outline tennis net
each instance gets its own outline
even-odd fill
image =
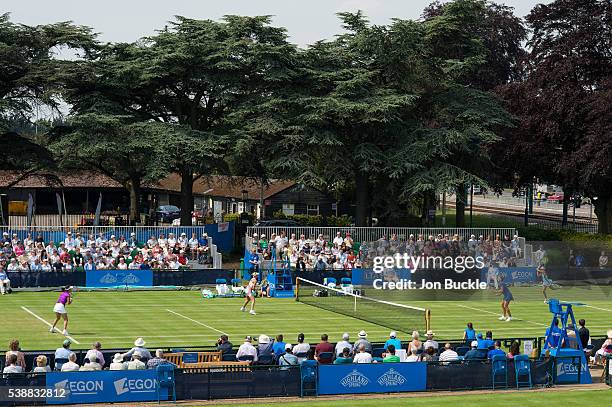
[[[306,304],[389,328],[395,330],[409,333],[416,330],[423,333],[430,328],[430,310],[423,308],[400,304],[367,297],[340,289],[327,286],[298,277],[296,283],[296,300]]]

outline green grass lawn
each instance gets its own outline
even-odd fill
[[[292,407],[308,406],[321,407],[349,406],[362,407],[372,407],[421,406],[456,406],[479,405],[490,407],[505,407],[510,405],[521,406],[544,406],[572,402],[572,401],[591,406],[600,405],[609,405],[612,401],[612,390],[563,390],[555,389],[542,392],[524,392],[497,394],[466,394],[453,396],[441,395],[434,395],[425,397],[393,398],[383,399],[379,398],[352,400],[315,400],[309,399],[297,402],[283,403],[283,406]],[[254,404],[231,404],[236,407],[253,406]],[[258,406],[274,406],[278,403],[256,404]]]
[[[287,342],[294,343],[299,332],[305,333],[307,342],[318,343],[320,334],[327,333],[332,341],[337,341],[344,332],[350,332],[353,341],[360,329],[366,329],[371,341],[385,341],[391,329],[300,303],[290,299],[257,299],[256,316],[240,311],[242,300],[238,298],[221,298],[202,300],[198,291],[142,291],[120,292],[78,292],[73,304],[68,307],[70,319],[69,332],[76,342],[73,349],[87,349],[98,339],[104,348],[129,347],[137,336],[144,337],[150,348],[213,345],[221,333],[227,333],[234,344],[240,344],[246,334],[257,336],[263,333],[272,337],[280,333],[284,334]],[[471,321],[479,333],[491,329],[496,337],[517,336],[525,337],[542,336],[550,321],[550,314],[534,286],[514,292],[517,301],[511,306],[516,320],[510,322],[498,321],[498,298],[469,301],[441,301],[412,303],[419,306],[430,307],[432,314],[432,327],[440,340],[461,338],[466,322]],[[63,340],[62,335],[49,333],[45,322],[52,322],[54,316],[52,309],[59,292],[17,292],[0,298],[0,304],[4,317],[3,327],[0,331],[0,347],[5,350],[11,338],[19,338],[23,350],[56,349]],[[604,297],[592,301],[593,293],[574,289],[564,290],[565,299],[587,301],[590,307],[578,307],[575,312],[577,318],[586,318],[592,335],[603,335],[610,326],[611,305],[609,299]],[[396,329],[404,341],[409,335],[397,325]],[[521,290],[534,295],[521,295]]]

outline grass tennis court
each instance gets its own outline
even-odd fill
[[[523,392],[496,394],[466,394],[449,396],[436,394],[423,397],[374,398],[366,400],[362,399],[356,400],[314,400],[310,399],[297,402],[283,403],[283,406],[294,407],[306,406],[323,407],[331,407],[351,405],[357,407],[373,407],[420,406],[450,406],[454,407],[458,405],[484,405],[490,407],[514,405],[537,406],[548,406],[556,403],[565,404],[571,400],[577,401],[586,405],[606,405],[612,401],[612,389],[598,390],[589,389],[575,390],[561,390],[556,389],[538,392]],[[236,407],[251,406],[273,406],[278,404],[252,404],[231,404]]]
[[[307,342],[318,343],[320,334],[327,333],[335,343],[343,332],[349,332],[353,341],[360,329],[366,329],[371,341],[385,341],[390,329],[300,303],[290,299],[258,299],[255,316],[239,310],[242,302],[241,298],[219,298],[202,300],[199,291],[118,291],[114,292],[78,292],[73,304],[68,307],[70,320],[69,331],[77,343],[73,349],[88,348],[98,339],[104,348],[131,347],[135,337],[144,336],[149,348],[188,345],[213,345],[221,333],[227,333],[234,345],[239,345],[246,334],[255,336],[264,333],[272,337],[280,333],[285,334],[285,342],[294,343],[298,332],[305,332]],[[497,320],[499,309],[497,299],[478,301],[445,301],[410,303],[413,305],[430,308],[432,313],[432,327],[438,339],[460,339],[467,320],[473,322],[478,333],[491,329],[496,337],[515,336],[529,337],[542,336],[550,322],[550,315],[546,304],[535,295],[532,299],[514,302],[512,308],[515,320],[508,322]],[[19,338],[23,350],[54,349],[60,346],[64,338],[58,333],[50,334],[48,323],[53,321],[52,309],[59,292],[17,292],[0,298],[0,308],[4,316],[4,326],[0,333],[0,348],[6,349],[11,338]],[[562,299],[587,301],[588,307],[575,307],[576,318],[585,318],[593,336],[603,335],[610,326],[611,304],[606,298],[589,301],[588,293],[572,287],[563,291]],[[524,287],[520,290],[537,293],[536,287]],[[403,341],[409,334],[397,328]]]

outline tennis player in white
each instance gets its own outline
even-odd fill
[[[245,291],[246,297],[244,305],[241,307],[241,311],[245,311],[248,303],[251,302],[250,314],[257,315],[254,309],[255,305],[254,289],[255,289],[257,282],[258,273],[254,272],[247,286]]]

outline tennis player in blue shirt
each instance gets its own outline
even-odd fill
[[[499,287],[498,294],[502,294],[502,303],[501,301],[502,315],[497,319],[501,320],[510,321],[512,320],[511,312],[509,306],[511,301],[514,300],[513,296],[508,287],[507,283],[503,282],[503,277],[499,277]]]

